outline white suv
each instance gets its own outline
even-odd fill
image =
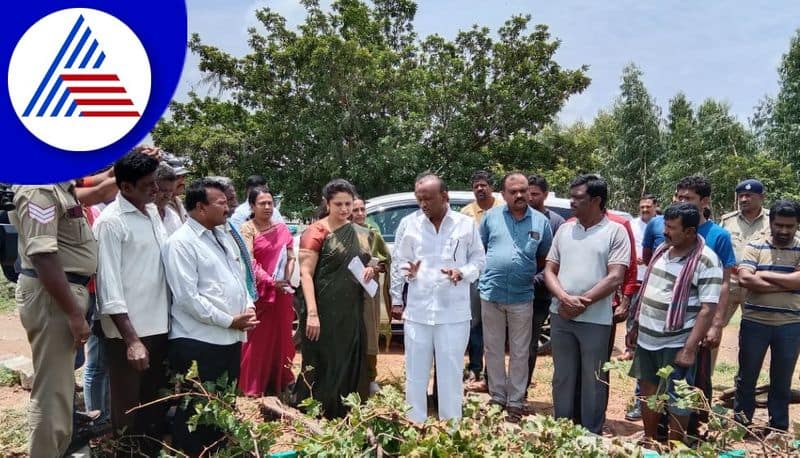
[[[405,192],[380,196],[367,200],[366,205],[367,221],[378,227],[384,239],[391,249],[395,240],[395,233],[400,222],[403,218],[419,209],[416,199],[413,192]],[[382,284],[386,277],[382,274],[380,291],[381,297],[381,333],[387,337],[387,348],[389,341],[390,335],[403,335],[403,326],[401,320],[390,320],[390,298],[381,293],[384,289]],[[556,197],[554,193],[550,192],[545,201],[545,205],[550,211],[554,211],[566,219],[572,217],[572,212],[569,199]],[[458,211],[475,199],[472,191],[449,191],[450,206],[454,211]],[[549,332],[547,326],[543,331],[540,338],[540,353],[545,353],[549,351]],[[299,269],[295,269],[293,284],[299,285]],[[613,212],[631,219],[631,214],[612,210]],[[295,239],[295,250],[299,249],[299,235]],[[494,198],[502,200],[502,196],[498,193],[494,193]]]

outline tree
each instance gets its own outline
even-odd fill
[[[563,69],[552,59],[561,42],[550,37],[547,27],[539,24],[527,33],[530,17],[512,17],[493,38],[488,29],[475,26],[450,41],[434,35],[419,41],[412,26],[417,4],[410,0],[377,0],[369,4],[359,0],[333,1],[330,14],[322,11],[317,0],[305,0],[306,18],[296,31],[287,29],[285,18],[266,7],[255,12],[262,28],[249,30],[250,53],[240,59],[207,44],[194,34],[189,48],[198,55],[207,80],[217,84],[225,98],[199,98],[192,94],[188,103],[172,103],[172,117],[162,119],[152,132],[156,142],[170,151],[188,153],[199,167],[198,173],[226,174],[240,183],[249,173],[263,173],[272,187],[284,193],[288,210],[308,214],[318,200],[322,185],[335,176],[350,179],[364,196],[411,189],[415,174],[430,168],[455,185],[466,186],[473,169],[529,164],[533,153],[519,148],[553,120],[570,95],[582,91],[590,84],[584,68]]]
[[[642,80],[642,71],[634,64],[630,64],[623,69],[620,92],[611,113],[614,120],[615,134],[614,142],[607,152],[608,156],[607,167],[605,175],[610,184],[610,199],[621,208],[632,209],[638,204],[639,197],[648,190],[655,172],[655,168],[663,152],[663,148],[660,129],[660,110],[648,92]]]
[[[788,164],[783,164],[768,152],[758,150],[754,134],[732,115],[728,104],[709,99],[705,100],[694,113],[690,104],[680,92],[670,103],[670,109],[665,137],[668,150],[658,172],[659,182],[658,192],[663,202],[668,202],[674,191],[676,183],[683,177],[697,173],[705,175],[712,184],[712,208],[716,216],[736,207],[735,186],[739,181],[749,178],[757,178],[764,182],[771,194],[791,195],[792,169]]]
[[[790,43],[789,51],[783,55],[782,62],[778,69],[780,89],[776,98],[772,99],[767,98],[758,109],[755,117],[754,124],[758,132],[762,134],[766,148],[778,159],[786,163],[796,164],[800,163],[800,30],[798,30]]]

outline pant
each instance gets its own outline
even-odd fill
[[[34,458],[42,457],[46,458],[62,456],[71,442],[73,415],[73,404],[75,384],[74,373],[75,351],[74,339],[70,330],[67,317],[37,279],[22,275],[17,279],[16,298],[21,322],[26,331],[28,340],[31,346],[34,374],[29,407],[29,455]],[[68,284],[83,314],[88,307],[88,293],[84,285]]]
[[[198,375],[201,382],[217,381],[223,374],[227,374],[229,384],[235,382],[239,375],[241,354],[241,342],[229,345],[217,345],[186,338],[178,338],[169,341],[169,348],[168,352],[170,368],[177,373],[185,374],[191,366],[193,361],[197,362]],[[223,437],[223,432],[208,426],[198,426],[194,432],[189,432],[187,425],[188,419],[195,413],[191,401],[186,410],[179,407],[176,411],[174,419],[173,440],[174,447],[187,453],[192,456],[197,456],[204,448],[213,444]],[[223,445],[219,444],[209,451],[209,454],[219,448]]]
[[[528,374],[528,361],[532,331],[533,308],[530,302],[507,304],[482,300],[482,318],[485,337],[484,341],[489,393],[492,400],[509,407],[521,408],[526,398]],[[505,358],[506,330],[508,330],[508,340],[510,357],[508,371],[506,371]]]
[[[159,440],[165,432],[165,417],[167,406],[165,402],[156,404],[127,413],[127,411],[139,405],[157,400],[161,395],[160,391],[168,387],[166,362],[167,350],[167,334],[153,336],[141,337],[141,341],[149,353],[149,368],[140,372],[133,368],[127,360],[127,347],[123,339],[115,338],[106,339],[107,353],[107,361],[110,379],[111,413],[112,426],[117,437],[135,436],[148,436]],[[154,441],[147,439],[123,439],[121,446],[141,451],[148,455],[157,454],[161,446]]]
[[[366,356],[368,377],[371,382],[375,381],[377,377],[377,355],[373,355],[367,354]]]
[[[406,376],[406,401],[412,407],[409,416],[412,421],[422,423],[427,417],[427,388],[435,350],[436,382],[438,393],[438,407],[439,419],[461,419],[463,394],[462,377],[463,357],[469,335],[469,321],[454,323],[431,325],[406,321],[404,325]]]
[[[478,282],[477,280],[470,285],[470,302],[472,318],[470,324],[469,340],[467,349],[468,357],[468,364],[467,369],[478,377],[484,369],[483,365],[484,351],[484,342],[482,322],[481,301],[477,286]]]
[[[549,315],[549,298],[546,304],[542,304],[535,300],[533,304],[532,329],[528,362],[528,371],[527,386],[530,386],[532,379],[538,354],[539,342],[543,326]]]
[[[711,366],[712,360],[712,351],[706,346],[700,346],[697,353],[695,365],[696,371],[694,380],[686,380],[693,386],[699,389],[709,401],[712,399],[713,392],[712,379],[712,370]],[[699,410],[691,413],[687,429],[687,434],[695,437],[699,437],[699,433],[700,425],[708,422],[709,415],[707,411]],[[667,423],[666,415],[662,422]]]
[[[755,388],[767,349],[769,346],[771,359],[769,372],[770,386],[767,405],[770,427],[786,431],[789,425],[788,407],[791,399],[791,380],[800,350],[800,323],[787,324],[778,326],[766,325],[745,319],[741,323],[739,339],[739,369],[736,378],[736,393],[734,405],[734,411],[745,416],[749,423],[752,419],[755,409]]]
[[[741,287],[738,282],[738,277],[732,274],[730,281],[728,301],[724,320],[723,333],[725,328],[728,325],[732,317],[740,307],[745,297],[747,290]],[[715,369],[719,351],[719,347],[718,347],[711,350],[711,362],[710,371],[713,375]]]
[[[554,365],[553,386],[554,413],[556,418],[575,418],[577,407],[575,403],[578,376],[581,382],[580,389],[580,404],[581,424],[593,433],[600,434],[604,423],[607,404],[607,383],[608,375],[602,369],[603,364],[608,361],[608,341],[612,326],[566,320],[555,314],[550,314],[551,338]]]
[[[106,351],[105,338],[100,325],[96,294],[90,292],[90,310],[87,315],[92,331],[86,346],[86,358],[83,376],[85,405],[87,411],[97,410],[101,412],[99,423],[110,419],[109,380],[108,367],[106,363]]]
[[[86,363],[83,374],[85,403],[87,411],[97,410],[101,412],[99,419],[100,422],[110,419],[109,393],[110,387],[108,367],[106,360],[106,345],[105,338],[92,334],[87,343],[87,354]]]

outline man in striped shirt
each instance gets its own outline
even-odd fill
[[[664,228],[665,244],[655,252],[643,280],[641,300],[633,309],[634,324],[627,336],[627,346],[636,348],[630,375],[638,379],[644,399],[667,390],[669,397],[668,401],[670,440],[683,440],[689,419],[689,411],[676,405],[675,380],[692,381],[698,349],[710,326],[720,294],[723,272],[719,258],[697,233],[700,217],[699,209],[694,204],[678,203],[669,207],[664,214]],[[645,436],[655,440],[661,412],[650,410],[646,403],[642,403]],[[666,365],[674,368],[665,385],[657,372]]]
[[[734,409],[740,421],[749,425],[755,409],[755,387],[767,349],[770,348],[770,387],[767,404],[770,428],[786,431],[789,425],[788,405],[791,397],[791,378],[800,350],[800,243],[795,237],[800,219],[800,209],[796,202],[781,200],[773,204],[769,214],[770,231],[754,238],[746,245],[742,260],[739,265],[740,284],[749,291],[744,304],[739,339],[739,368],[736,380],[736,391]]]

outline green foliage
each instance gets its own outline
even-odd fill
[[[639,197],[650,189],[652,179],[656,172],[656,166],[662,160],[663,150],[660,127],[660,110],[644,85],[641,70],[633,64],[629,64],[623,70],[619,96],[611,112],[614,127],[613,136],[606,146],[608,158],[605,175],[610,185],[610,200],[619,208],[633,208],[638,206]]]
[[[549,456],[599,457],[604,456],[636,456],[642,452],[633,446],[614,441],[604,443],[599,437],[590,435],[586,430],[565,419],[558,420],[540,415],[524,418],[517,429],[504,421],[504,414],[496,407],[484,409],[476,398],[468,398],[464,408],[464,418],[459,422],[443,422],[430,419],[421,425],[409,422],[405,417],[408,408],[400,391],[390,385],[362,405],[354,393],[344,400],[351,409],[349,415],[343,419],[323,421],[321,432],[301,431],[302,440],[296,445],[305,455],[318,457],[371,456],[441,457],[448,456],[478,457],[491,456],[520,456],[524,457]]]
[[[0,367],[0,386],[8,387],[18,385],[20,381],[18,373],[9,369],[5,367]]]
[[[758,132],[762,134],[766,148],[771,152],[783,163],[800,164],[800,29],[791,40],[788,52],[784,54],[778,70],[780,90],[774,99],[767,99],[756,114],[754,125]]]
[[[448,181],[452,189],[469,189],[469,178],[475,169],[489,169],[498,174],[514,170],[544,174],[558,195],[567,195],[569,182],[579,173],[600,172],[610,183],[609,207],[635,212],[642,192],[659,195],[662,206],[669,205],[677,180],[700,172],[712,182],[712,207],[715,217],[735,208],[734,186],[742,179],[758,178],[766,184],[770,197],[797,198],[796,181],[800,156],[800,32],[793,38],[779,70],[781,89],[775,99],[766,98],[754,116],[752,130],[735,118],[727,104],[710,98],[694,107],[680,91],[670,102],[665,118],[644,84],[642,70],[630,63],[621,74],[620,92],[613,105],[586,124],[556,125],[554,119],[571,95],[582,92],[589,84],[585,66],[574,69],[562,68],[554,58],[560,44],[543,24],[532,24],[530,16],[514,16],[494,33],[478,24],[449,40],[437,35],[418,38],[413,25],[418,5],[412,0],[337,0],[326,13],[316,0],[305,0],[306,18],[296,29],[290,29],[281,15],[267,7],[255,12],[259,25],[249,30],[250,53],[237,58],[193,36],[188,47],[199,56],[205,82],[219,90],[218,97],[189,96],[189,102],[171,104],[171,115],[161,120],[151,133],[160,147],[193,158],[195,175],[227,175],[241,185],[247,175],[264,174],[271,187],[284,195],[282,210],[290,217],[308,217],[319,202],[321,187],[334,176],[348,178],[365,197],[410,190],[416,174],[431,169]]]
[[[691,386],[686,380],[678,380],[674,382],[675,387],[676,399],[671,401],[667,391],[669,378],[675,368],[668,365],[658,370],[657,374],[660,380],[656,394],[641,399],[649,409],[659,412],[666,412],[670,401],[678,408],[708,413],[707,434],[703,440],[696,441],[690,446],[674,441],[669,444],[669,457],[696,456],[710,458],[715,458],[730,450],[733,444],[742,442],[747,435],[755,436],[755,430],[747,427],[737,421],[732,411],[719,404],[712,405],[699,388]],[[765,456],[790,456],[792,449],[790,442],[791,436],[783,432],[776,431],[777,440],[769,443],[761,441],[761,449]],[[603,369],[613,373],[625,367],[618,361],[612,361],[605,364]]]
[[[255,12],[260,26],[249,31],[250,53],[239,59],[205,43],[195,34],[190,41],[190,50],[200,56],[200,65],[208,82],[217,86],[224,98],[201,98],[192,93],[188,102],[171,104],[172,117],[161,120],[152,133],[156,143],[168,150],[193,157],[197,175],[226,174],[241,184],[247,175],[263,173],[272,187],[283,193],[285,209],[307,215],[319,200],[321,187],[334,176],[353,180],[362,195],[369,196],[410,189],[416,174],[430,168],[443,176],[454,188],[466,187],[470,175],[477,168],[537,168],[534,136],[552,121],[570,95],[583,91],[589,83],[585,67],[565,70],[553,58],[561,42],[552,38],[546,25],[530,25],[530,16],[513,16],[493,36],[487,28],[476,26],[448,40],[436,35],[418,39],[413,27],[416,5],[412,0],[380,0],[368,3],[358,0],[339,0],[332,3],[330,14],[322,11],[317,0],[306,0],[306,20],[295,30],[288,29],[284,18],[267,7]]]
[[[281,429],[280,423],[274,422],[255,421],[245,416],[236,408],[237,392],[237,385],[235,381],[229,382],[226,373],[215,382],[206,382],[201,384],[191,370],[186,378],[179,376],[175,380],[178,385],[190,388],[183,393],[187,394],[183,402],[183,406],[193,409],[194,413],[189,419],[188,424],[189,430],[193,431],[200,425],[210,425],[219,429],[225,434],[226,444],[224,449],[216,452],[215,456],[222,457],[263,456],[275,443]]]
[[[695,109],[682,92],[669,101],[669,110],[662,126],[659,111],[641,81],[642,73],[634,65],[624,69],[620,95],[610,114],[600,113],[593,125],[601,161],[605,166],[600,168],[610,183],[610,206],[635,212],[640,193],[647,192],[657,195],[663,207],[669,205],[677,182],[686,175],[701,174],[706,176],[712,184],[712,210],[717,218],[723,213],[736,208],[734,187],[739,181],[749,178],[757,178],[764,182],[771,196],[797,198],[795,171],[790,162],[780,160],[779,156],[768,150],[759,150],[755,135],[731,114],[729,105],[712,99],[707,99]]]
[[[0,430],[0,448],[3,456],[25,456],[27,449],[27,440],[28,432],[27,417],[24,411],[13,409],[2,409],[0,412],[0,424],[4,425]]]
[[[0,314],[10,313],[16,308],[15,294],[15,284],[8,282],[4,276],[0,275]]]

